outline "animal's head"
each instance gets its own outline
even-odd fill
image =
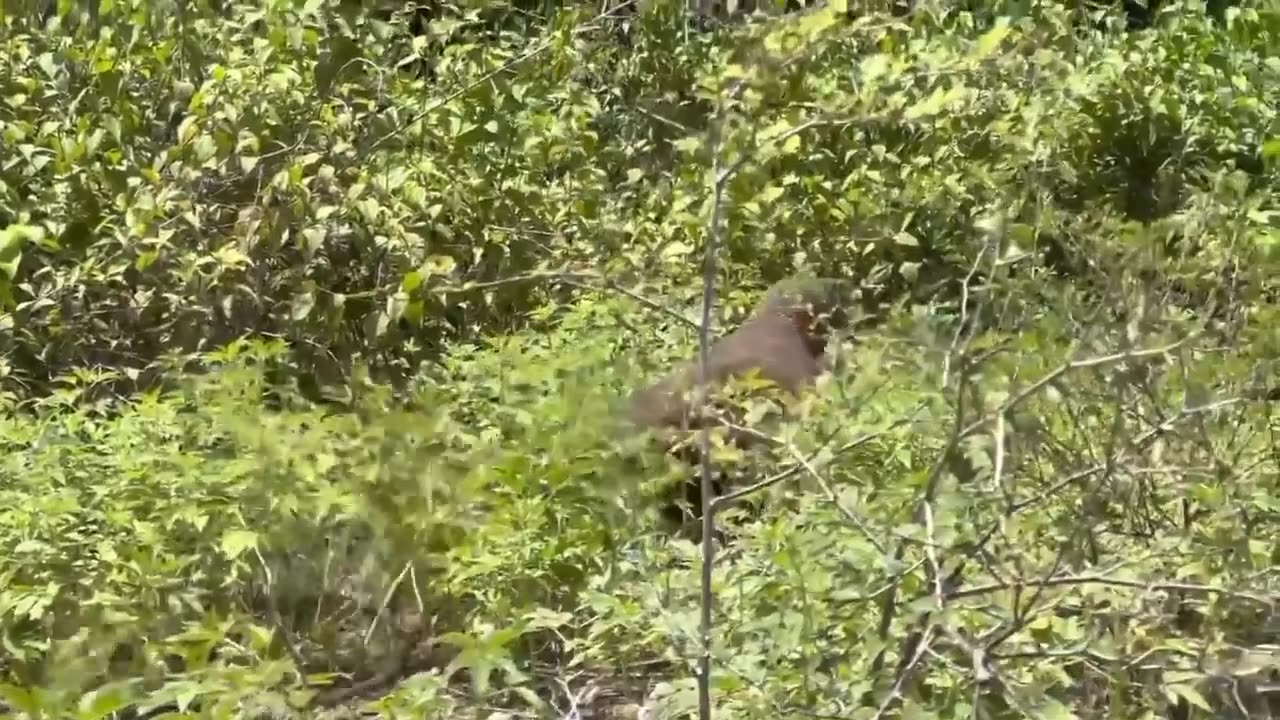
[[[793,276],[777,283],[770,288],[756,314],[780,314],[789,318],[810,342],[816,353],[822,352],[826,341],[833,332],[848,327],[848,285],[844,280],[806,276]]]

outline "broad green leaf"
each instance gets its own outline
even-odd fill
[[[1212,714],[1213,710],[1206,700],[1197,689],[1190,685],[1186,684],[1169,684],[1165,686],[1167,691],[1206,712]]]
[[[663,247],[662,252],[662,258],[669,260],[677,260],[686,257],[693,252],[693,247],[684,242],[672,242]]]
[[[784,194],[785,189],[777,185],[769,185],[762,190],[757,194],[756,199],[761,205],[769,206]]]
[[[423,273],[419,271],[416,270],[406,273],[402,279],[400,288],[403,293],[411,293],[419,287],[423,281]]]
[[[35,695],[30,690],[14,685],[5,683],[0,685],[0,696],[9,706],[25,713],[32,718],[41,717],[40,704]]]
[[[823,32],[834,26],[839,19],[847,9],[847,0],[841,3],[844,7],[837,7],[830,3],[823,7],[801,17],[797,30],[811,41]]]
[[[956,86],[948,89],[940,87],[935,89],[928,98],[909,107],[904,113],[904,118],[908,120],[915,120],[933,116],[939,113],[950,104],[964,98],[968,91],[964,86]]]
[[[37,58],[37,62],[40,68],[51,78],[55,77],[57,73],[57,66],[55,65],[52,53],[43,53]]]
[[[193,115],[188,115],[182,119],[178,126],[177,139],[180,144],[186,144],[192,141],[199,129],[197,116]]]
[[[295,294],[291,306],[291,318],[296,322],[300,322],[309,316],[315,305],[315,296],[314,292],[306,292]]]
[[[385,309],[371,312],[365,317],[365,332],[372,338],[380,338],[385,335],[390,325],[391,319]]]
[[[986,58],[994,52],[1011,31],[1009,24],[1009,17],[1002,16],[997,19],[993,28],[985,33],[978,39],[970,56],[970,60],[979,61]]]
[[[252,644],[254,648],[260,652],[265,653],[270,646],[273,638],[275,634],[273,629],[255,623],[251,623],[248,628],[252,638]]]
[[[41,228],[28,225],[10,225],[0,232],[0,271],[10,280],[15,279],[21,262],[23,245],[29,242],[38,242],[43,238],[44,232]]]
[[[253,531],[240,529],[241,530],[231,530],[223,534],[220,546],[223,553],[228,557],[232,559],[239,557],[246,550],[257,547],[259,542],[259,534]]]
[[[327,234],[326,228],[322,226],[317,226],[306,229],[301,233],[304,245],[304,249],[309,253],[313,254],[319,251],[324,245]]]
[[[106,717],[123,709],[132,703],[132,697],[128,687],[116,684],[92,690],[81,697],[76,716],[79,720],[95,720]]]
[[[200,134],[193,144],[193,150],[196,160],[200,162],[204,162],[213,158],[217,152],[217,145],[211,134]]]
[[[407,293],[403,292],[395,292],[388,296],[385,303],[385,313],[388,324],[395,323],[400,320],[409,301]]]
[[[890,56],[884,53],[876,53],[866,57],[861,61],[860,66],[861,80],[865,83],[871,83],[888,73],[891,60]]]

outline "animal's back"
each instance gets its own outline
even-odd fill
[[[749,320],[718,343],[708,368],[708,385],[714,387],[735,376],[757,369],[761,377],[796,395],[821,372],[818,361],[809,351],[799,331],[787,317],[769,314]],[[633,394],[630,415],[633,422],[642,427],[687,427],[690,410],[686,396],[697,384],[698,362],[685,363],[655,384]]]

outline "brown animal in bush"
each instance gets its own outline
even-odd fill
[[[782,281],[771,288],[754,315],[736,330],[718,341],[708,350],[707,389],[711,389],[735,376],[756,370],[761,378],[772,382],[785,391],[797,395],[824,371],[823,356],[832,331],[845,327],[848,320],[841,301],[842,282],[830,279],[799,277]],[[632,395],[629,418],[636,426],[657,432],[669,446],[674,444],[673,432],[697,428],[698,361],[685,363],[654,384]],[[695,519],[701,514],[700,486],[696,480],[684,483],[684,495]],[[673,454],[689,464],[697,464],[697,450],[686,447]],[[753,437],[741,433],[730,433],[730,440],[743,448],[753,443]],[[676,520],[674,513],[686,514],[679,507],[666,507],[663,514],[669,520]]]

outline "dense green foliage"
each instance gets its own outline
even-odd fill
[[[692,712],[699,641],[699,557],[656,520],[666,487],[685,474],[619,420],[626,393],[695,351],[704,251],[717,234],[717,327],[739,322],[768,284],[798,271],[850,280],[861,317],[833,375],[781,417],[755,394],[738,396],[774,444],[747,454],[721,446],[714,458],[745,484],[772,478],[754,512],[726,512],[733,539],[714,567],[713,693],[717,716],[749,718],[1263,717],[1279,669],[1280,389],[1280,9],[1249,1],[1210,18],[1198,2],[1169,3],[1149,29],[1128,33],[1120,16],[1044,2],[975,2],[965,11],[922,3],[910,17],[817,10],[714,24],[695,22],[682,4],[463,4],[423,17],[332,0],[204,3],[114,0],[94,9],[0,7],[0,511],[0,706],[5,716],[98,718],[150,709],[206,717],[341,713],[362,708],[390,717],[570,716],[575,710],[674,718]]]

